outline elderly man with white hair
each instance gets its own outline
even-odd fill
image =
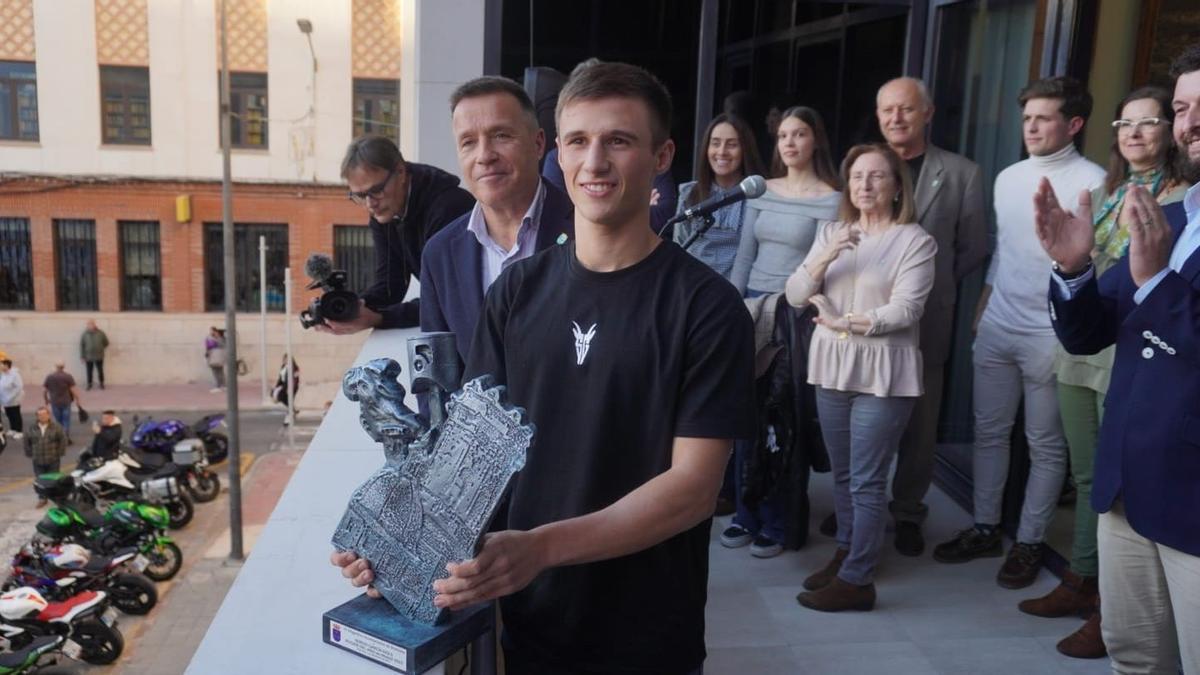
[[[938,417],[943,389],[943,368],[950,354],[958,282],[985,262],[989,247],[981,169],[974,161],[931,144],[926,135],[934,114],[934,105],[922,80],[904,76],[885,83],[877,92],[877,116],[883,137],[889,146],[906,162],[912,176],[917,220],[937,242],[934,283],[920,323],[920,348],[923,360],[924,395],[919,398],[900,443],[889,508],[896,523],[895,548],[904,555],[920,556],[926,545],[920,527],[929,510],[923,501],[932,481]],[[833,531],[835,527],[832,514],[822,526],[822,532]]]

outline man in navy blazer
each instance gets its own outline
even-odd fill
[[[422,257],[420,326],[423,332],[446,331],[455,333],[460,358],[465,362],[486,291],[506,267],[552,244],[565,242],[573,232],[573,206],[565,193],[540,178],[538,164],[545,147],[545,133],[538,127],[534,106],[523,88],[507,78],[484,76],[463,84],[451,96],[452,125],[462,177],[477,201],[474,209],[453,221],[427,242]]]
[[[1130,236],[1129,254],[1097,280],[1090,261],[1093,239],[1090,199],[1082,193],[1075,213],[1062,208],[1045,180],[1035,196],[1036,224],[1042,245],[1056,264],[1050,290],[1050,309],[1057,336],[1070,354],[1094,354],[1115,342],[1116,354],[1097,445],[1092,504],[1101,515],[1098,530],[1102,632],[1115,672],[1178,672],[1200,672],[1200,494],[1200,183],[1200,47],[1198,43],[1184,52],[1171,68],[1177,82],[1173,99],[1174,129],[1186,179],[1193,184],[1182,202],[1161,209],[1145,188],[1132,188],[1126,198]]]

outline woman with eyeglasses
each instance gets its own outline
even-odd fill
[[[1056,367],[1061,418],[1070,453],[1070,468],[1077,492],[1070,566],[1059,585],[1045,596],[1020,602],[1019,607],[1025,613],[1047,617],[1083,615],[1088,622],[1056,646],[1061,653],[1078,658],[1101,658],[1107,654],[1100,633],[1099,596],[1097,586],[1097,515],[1090,505],[1095,447],[1114,354],[1112,346],[1093,356],[1069,356],[1060,346]],[[1129,245],[1129,223],[1124,205],[1126,192],[1133,185],[1145,186],[1163,204],[1181,200],[1188,186],[1181,179],[1176,162],[1177,149],[1172,137],[1173,113],[1170,94],[1162,88],[1150,86],[1131,91],[1118,105],[1105,185],[1092,193],[1092,206],[1096,246],[1092,254],[1097,277],[1123,257]]]

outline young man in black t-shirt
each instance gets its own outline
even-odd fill
[[[487,534],[475,559],[449,566],[450,578],[435,582],[436,605],[454,609],[501,597],[506,668],[510,674],[605,673],[680,675],[698,672],[705,658],[704,625],[711,515],[733,439],[753,435],[752,322],[736,291],[721,277],[671,243],[659,240],[649,228],[649,195],[654,176],[669,167],[675,147],[668,137],[671,101],[662,85],[643,69],[611,62],[588,68],[565,86],[558,102],[559,157],[575,209],[575,243],[551,248],[506,270],[491,288],[472,345],[466,379],[489,373],[508,386],[510,401],[526,409],[537,430],[524,468],[513,482],[506,530]],[[372,581],[366,561],[336,560],[357,586]]]

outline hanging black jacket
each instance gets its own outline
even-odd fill
[[[384,225],[371,217],[369,223],[376,255],[375,283],[362,294],[367,306],[382,315],[381,328],[416,327],[419,322],[419,299],[403,302],[412,277],[419,277],[421,256],[426,242],[438,231],[473,207],[475,200],[468,192],[460,187],[456,176],[430,165],[408,162],[406,166],[410,176],[410,190],[404,215]]]
[[[742,498],[746,504],[755,505],[771,494],[782,493],[785,529],[783,545],[790,549],[801,548],[807,539],[809,514],[808,484],[811,471],[825,472],[829,470],[828,457],[821,434],[817,413],[814,387],[807,383],[807,358],[813,330],[812,318],[815,313],[810,304],[804,311],[798,311],[787,303],[785,295],[780,294],[776,308],[774,330],[771,340],[760,352],[759,357],[770,359],[768,368],[756,379],[756,401],[758,412],[758,435],[754,449],[743,466]]]

